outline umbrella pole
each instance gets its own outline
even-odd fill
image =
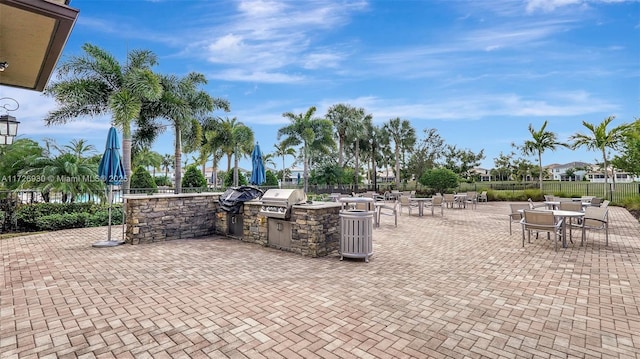
[[[113,190],[113,186],[109,184],[109,190],[108,199],[109,203],[108,214],[108,233],[107,240],[111,241],[111,228],[112,210]]]

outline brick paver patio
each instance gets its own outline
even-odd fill
[[[92,243],[106,238],[106,228],[71,230],[0,240],[2,259],[0,306],[0,358],[17,358],[99,357],[108,358],[209,358],[432,358],[561,358],[636,358],[640,350],[640,225],[625,209],[611,208],[610,246],[604,247],[604,232],[589,232],[586,247],[576,244],[556,252],[545,235],[522,248],[519,227],[509,236],[506,203],[487,203],[473,209],[448,209],[443,216],[402,216],[396,229],[391,217],[382,217],[382,226],[374,231],[374,254],[369,263],[358,260],[339,260],[338,254],[322,258],[311,258],[220,237],[111,248],[91,248]]]

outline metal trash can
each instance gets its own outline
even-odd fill
[[[371,198],[350,197],[348,198],[339,198],[343,208],[340,212],[341,222],[340,220],[341,228],[340,249],[341,261],[344,257],[351,258],[364,258],[366,263],[369,261],[369,257],[373,254],[372,235],[373,231],[374,202]]]

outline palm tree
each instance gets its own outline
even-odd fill
[[[163,92],[161,98],[156,101],[145,102],[140,116],[147,122],[157,119],[164,119],[169,120],[174,131],[175,187],[175,193],[181,193],[182,163],[182,145],[183,137],[188,137],[187,146],[193,148],[193,144],[201,142],[201,131],[197,119],[202,118],[208,113],[216,109],[228,110],[229,106],[226,100],[214,98],[204,91],[197,88],[207,83],[205,76],[199,73],[191,73],[181,78],[171,75],[160,76]]]
[[[292,123],[278,130],[277,139],[285,137],[282,143],[285,147],[302,145],[303,149],[303,170],[304,187],[305,194],[308,190],[309,164],[312,149],[321,152],[327,152],[336,145],[332,137],[333,128],[332,124],[329,120],[313,118],[316,109],[313,105],[305,113],[295,114],[291,112],[283,113],[283,117],[288,118]]]
[[[203,128],[204,131],[202,149],[204,151],[212,157],[212,176],[211,180],[214,186],[217,186],[218,165],[224,154],[223,147],[226,140],[225,135],[223,132],[222,120],[211,117],[205,120]]]
[[[63,202],[73,202],[78,194],[85,194],[103,196],[104,185],[102,181],[97,180],[99,156],[91,156],[91,152],[95,151],[92,145],[87,145],[85,140],[73,140],[70,145],[59,146],[52,141],[47,144],[57,151],[57,155],[53,155],[53,151],[45,151],[42,156],[31,158],[29,165],[18,173],[26,178],[40,178],[45,180],[21,183],[21,188],[38,188],[46,198],[49,192],[61,192]],[[90,156],[86,156],[88,151]]]
[[[244,150],[249,148],[249,154],[253,147],[253,139],[251,136],[251,141],[244,143],[238,143],[238,140],[243,140],[237,136],[246,134],[246,130],[247,126],[243,123],[237,120],[237,118],[231,118],[225,117],[224,119],[220,119],[218,127],[216,129],[219,133],[222,150],[227,156],[227,172],[231,171],[231,164],[232,158],[238,149]],[[245,142],[248,138],[244,138]]]
[[[332,122],[336,129],[336,135],[338,138],[338,143],[339,147],[338,150],[339,154],[338,165],[343,168],[344,164],[344,146],[347,139],[347,133],[350,123],[353,119],[356,109],[348,105],[342,104],[338,104],[329,108],[325,116],[325,118]]]
[[[283,165],[282,170],[282,184],[286,183],[285,182],[285,156],[289,155],[295,157],[296,153],[295,149],[291,147],[284,141],[283,141],[278,144],[275,144],[274,146],[276,150],[274,153],[274,155],[282,157],[282,161]]]
[[[126,192],[131,174],[131,143],[132,139],[131,122],[138,118],[144,100],[155,100],[161,97],[162,89],[158,77],[149,69],[157,63],[155,54],[145,50],[135,50],[127,54],[127,64],[120,64],[113,56],[97,46],[86,43],[82,47],[85,53],[83,56],[73,56],[61,63],[58,69],[60,80],[52,82],[45,91],[46,95],[51,96],[57,101],[59,108],[49,113],[45,118],[46,125],[63,124],[82,116],[94,116],[110,113],[113,117],[112,123],[122,131],[123,163],[127,180],[122,184]]]
[[[615,127],[607,132],[607,127],[616,117],[610,116],[597,125],[584,121],[582,122],[583,126],[589,130],[589,134],[576,133],[568,139],[573,142],[571,146],[573,149],[581,147],[585,147],[590,150],[600,151],[603,159],[605,183],[604,196],[607,196],[607,190],[608,166],[607,149],[617,149],[622,142],[629,125],[625,124]],[[612,177],[612,191],[615,186],[615,173]]]
[[[274,159],[275,155],[272,153],[263,153],[262,158],[265,167],[269,165],[275,168],[276,165]]]
[[[164,154],[162,157],[161,163],[161,167],[164,171],[165,173],[165,177],[169,178],[168,177],[168,173],[170,168],[174,166],[175,160],[172,154]]]
[[[543,175],[544,173],[542,165],[542,155],[544,151],[549,150],[555,151],[558,146],[568,147],[567,145],[558,141],[555,133],[545,130],[548,122],[546,120],[537,132],[531,123],[528,128],[533,140],[526,140],[521,148],[521,149],[525,155],[537,155],[539,176],[539,188],[542,192]]]
[[[365,113],[363,107],[358,109],[353,109],[350,111],[351,115],[345,133],[345,139],[349,142],[354,144],[355,150],[354,157],[355,161],[354,172],[354,181],[355,189],[358,190],[360,167],[359,163],[360,153],[360,141],[364,139],[369,142],[368,129],[368,123],[371,123],[372,119],[371,115]]]
[[[400,188],[400,161],[401,151],[404,151],[413,147],[416,141],[415,129],[413,128],[408,120],[401,120],[399,117],[394,119],[390,119],[389,122],[385,123],[383,127],[385,131],[389,136],[390,140],[394,143],[395,159],[395,180],[396,188]]]
[[[239,179],[238,174],[239,161],[239,157],[250,156],[254,146],[254,134],[252,129],[240,123],[241,124],[233,128],[232,134],[232,138],[234,141],[234,163],[233,182],[234,186],[238,186]]]
[[[156,169],[160,168],[162,164],[163,158],[158,152],[152,151],[148,148],[144,148],[135,154],[133,159],[134,167],[141,166],[152,169],[152,175],[155,179],[156,173]]]

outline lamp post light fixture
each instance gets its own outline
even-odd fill
[[[9,145],[13,143],[13,139],[17,136],[17,131],[19,122],[12,115],[4,114],[0,116],[0,145]],[[4,109],[5,112],[14,111],[19,108],[19,103],[15,99],[7,97],[2,97],[0,101],[10,100],[16,103],[15,105],[9,104],[0,104],[0,108]]]
[[[15,117],[8,115],[0,115],[0,145],[8,145],[12,144],[15,136],[17,136],[17,130],[19,122],[17,121]]]

